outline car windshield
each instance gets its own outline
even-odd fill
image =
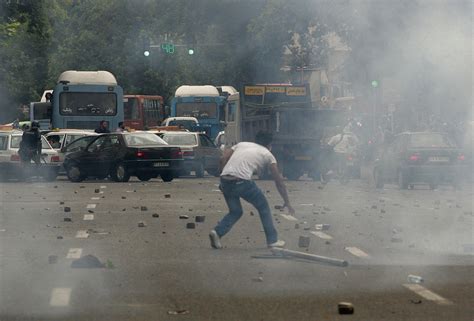
[[[127,146],[133,147],[146,146],[167,145],[167,142],[162,139],[156,135],[155,134],[147,133],[142,133],[138,134],[125,134],[124,136]]]
[[[20,143],[22,139],[22,136],[20,135],[13,135],[11,139],[11,148],[16,149],[17,149],[20,147]],[[42,149],[52,149],[52,148],[43,135],[42,138]]]
[[[192,134],[177,134],[167,133],[162,136],[162,139],[171,145],[186,146],[198,145],[197,144],[197,142],[196,135]]]
[[[418,134],[410,135],[410,141],[409,146],[412,148],[446,148],[455,147],[454,143],[445,135],[437,133],[422,133]]]

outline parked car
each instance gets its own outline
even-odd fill
[[[31,166],[25,168],[22,166],[18,152],[23,132],[19,131],[9,131],[5,132],[0,132],[0,178],[5,179],[23,179],[29,176],[40,176],[49,181],[52,181],[56,179],[60,165],[58,153],[50,145],[44,136],[42,136],[41,166],[39,167],[32,163]]]
[[[156,135],[144,132],[119,133],[105,134],[97,136],[84,147],[87,137],[73,143],[67,147],[64,165],[68,178],[74,182],[79,182],[90,176],[104,178],[110,175],[112,179],[118,182],[127,182],[132,175],[137,176],[140,180],[145,181],[161,176],[163,181],[170,182],[181,171],[183,161],[182,152],[179,147],[169,145]]]
[[[50,144],[53,148],[59,151],[68,145],[75,140],[82,137],[87,136],[97,135],[98,134],[91,130],[83,130],[65,129],[67,130],[52,131],[48,132],[45,136]]]
[[[394,140],[385,148],[380,158],[376,160],[373,174],[376,187],[381,188],[388,182],[397,182],[401,189],[407,189],[417,183],[427,183],[433,190],[439,183],[449,183],[455,186],[459,185],[462,172],[467,169],[465,165],[465,157],[460,150],[449,138],[446,134],[434,132],[406,132],[395,136]]]
[[[206,170],[211,175],[216,176],[220,175],[219,171],[221,151],[206,134],[194,132],[180,132],[173,131],[169,132],[157,133],[164,141],[171,145],[179,146],[183,153],[184,162],[183,169],[181,172],[182,175],[189,175],[190,171],[194,171],[197,177],[203,177]]]

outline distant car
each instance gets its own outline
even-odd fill
[[[20,131],[10,131],[6,132],[0,132],[0,178],[5,179],[23,179],[25,172],[22,166],[18,152],[23,133]],[[44,136],[42,136],[41,166],[39,167],[38,172],[35,164],[31,163],[30,172],[38,175],[49,181],[55,180],[58,174],[60,164],[60,160],[57,152],[50,145]]]
[[[418,183],[422,183],[429,184],[430,188],[435,189],[439,183],[452,183],[455,187],[459,185],[462,172],[465,167],[465,157],[460,150],[449,138],[446,134],[434,132],[407,132],[396,135],[392,143],[385,148],[380,158],[375,163],[373,175],[375,183],[377,188],[382,188],[386,182],[394,182],[398,183],[400,189],[406,189]]]
[[[95,137],[87,144],[88,138],[84,137],[72,143],[66,148],[64,165],[68,178],[74,182],[79,182],[88,177],[106,178],[109,174],[112,179],[118,182],[127,182],[132,174],[142,181],[146,181],[159,176],[166,182],[170,182],[181,170],[183,161],[182,152],[179,147],[169,145],[155,134],[143,132],[120,133],[104,134]]]
[[[198,129],[199,123],[196,117],[169,117],[163,121],[161,125],[164,126],[181,126],[185,129],[192,131],[196,130],[197,127]]]
[[[97,136],[98,134],[91,130],[73,130],[68,129],[66,130],[54,131],[48,132],[45,136],[50,144],[54,149],[58,151],[60,159],[61,165],[64,161],[64,154],[63,150],[72,142],[80,138],[87,136]]]
[[[189,175],[189,171],[194,171],[197,177],[203,177],[206,170],[211,175],[216,176],[220,175],[219,171],[221,152],[207,135],[203,133],[191,132],[164,132],[157,134],[166,142],[171,145],[179,146],[183,152],[184,163],[181,175]]]

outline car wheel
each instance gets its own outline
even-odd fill
[[[400,189],[407,189],[408,187],[408,181],[406,176],[401,169],[400,171],[399,169],[398,174],[398,185]]]
[[[171,172],[164,172],[160,174],[161,177],[164,182],[171,182],[174,178],[174,174]]]
[[[113,170],[112,175],[111,175],[114,181],[119,182],[128,182],[130,178],[130,175],[126,167],[123,163],[118,163]]]
[[[71,182],[80,182],[84,180],[85,176],[80,169],[78,165],[74,164],[70,164],[72,165],[68,165],[66,170],[66,174],[68,178]]]
[[[149,174],[145,174],[141,173],[142,174],[138,174],[136,175],[139,180],[142,181],[149,181],[152,177],[153,176]]]
[[[204,177],[204,167],[203,163],[199,163],[198,167],[196,168],[195,173],[196,177],[200,178]]]
[[[381,170],[379,168],[375,168],[374,171],[374,178],[375,186],[377,189],[381,189],[384,187],[384,183]]]

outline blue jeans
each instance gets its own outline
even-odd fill
[[[232,227],[241,217],[243,213],[242,206],[239,198],[241,198],[253,205],[258,211],[262,223],[268,245],[278,240],[277,232],[273,224],[272,215],[266,198],[262,192],[252,180],[229,180],[221,179],[220,188],[224,195],[227,205],[229,209],[229,213],[218,223],[215,229],[219,237],[221,237],[228,233]]]

